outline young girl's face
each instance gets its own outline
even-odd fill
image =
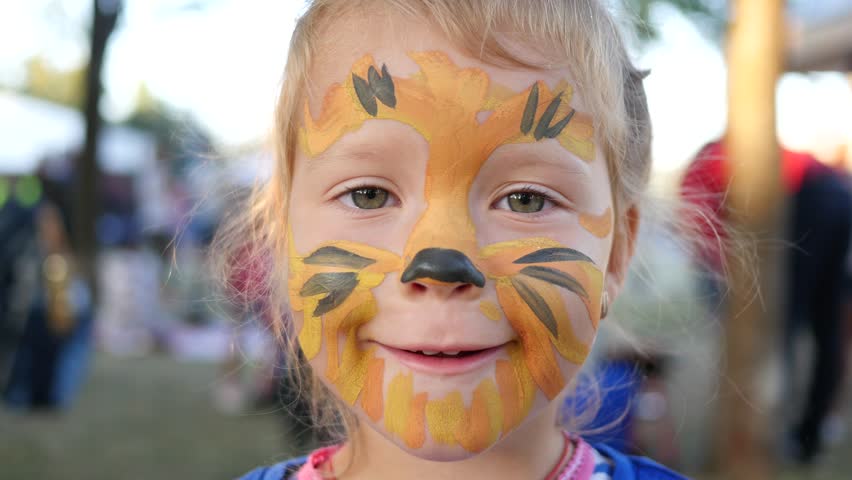
[[[573,88],[569,70],[504,69],[483,63],[416,24],[394,25],[403,34],[388,34],[384,27],[357,22],[330,30],[314,62],[293,170],[289,212],[289,291],[299,344],[318,375],[365,422],[402,448],[425,459],[463,459],[491,447],[556,400],[586,358],[595,336],[612,244],[614,220],[610,179],[580,92]]]

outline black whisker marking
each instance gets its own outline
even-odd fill
[[[367,81],[353,73],[352,76],[354,89],[359,100],[366,112],[372,116],[377,116],[378,110],[377,99],[390,108],[394,108],[396,105],[395,88],[393,80],[384,64],[383,63],[381,75],[373,65],[368,68]]]
[[[522,117],[520,129],[522,133],[526,135],[531,131],[534,123],[536,110],[537,110],[539,94],[538,83],[536,82],[531,89]]]
[[[543,139],[557,110],[561,103],[561,98],[562,92],[559,92],[549,104],[540,119],[538,124],[535,129],[534,134],[534,138],[537,140]]]
[[[304,259],[304,263],[309,264],[316,265],[337,266],[361,269],[376,262],[376,260],[366,258],[349,251],[333,246],[326,246],[318,249]]]
[[[585,261],[594,264],[593,260],[586,255],[574,249],[561,247],[552,247],[537,250],[517,259],[512,263],[519,264],[546,263],[568,261]]]
[[[524,301],[530,308],[537,317],[550,331],[554,337],[558,336],[557,324],[554,314],[543,297],[536,292],[534,288],[518,277],[512,277],[511,283]]]
[[[575,109],[572,108],[570,112],[561,121],[549,128],[544,132],[544,138],[555,138],[561,134],[561,133],[571,120],[575,113]]]
[[[368,83],[364,79],[353,73],[353,84],[357,97],[367,113],[373,116],[377,116],[377,104],[376,99]]]
[[[313,275],[304,285],[298,294],[303,297],[308,297],[325,293],[327,295],[318,302],[317,306],[312,315],[316,317],[320,316],[337,307],[345,301],[357,285],[357,274],[353,272],[325,272]]]
[[[530,266],[522,269],[519,273],[530,277],[545,281],[568,290],[583,298],[588,299],[588,294],[580,283],[572,276],[561,271],[552,268],[539,266]]]
[[[394,108],[396,104],[395,89],[392,78],[388,72],[386,67],[383,63],[381,77],[378,73],[375,68],[371,66],[368,72],[368,81],[375,95],[382,103],[391,108]]]

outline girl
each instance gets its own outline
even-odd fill
[[[251,472],[245,479],[486,478],[492,479],[593,478],[682,478],[652,462],[593,447],[556,425],[556,412],[594,341],[597,325],[620,290],[632,253],[639,222],[638,200],[648,178],[650,130],[641,74],[632,67],[611,16],[596,0],[314,0],[299,21],[292,40],[276,118],[277,171],[252,199],[248,229],[230,229],[219,241],[260,246],[273,253],[264,288],[251,289],[268,296],[282,337],[301,350],[318,382],[301,384],[327,399],[320,412],[337,403],[346,428],[346,438],[307,457]]]

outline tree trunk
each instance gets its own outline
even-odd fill
[[[781,70],[783,1],[779,0],[732,0],[733,21],[728,35],[728,127],[725,141],[731,168],[731,183],[726,207],[733,226],[755,241],[756,259],[746,262],[730,261],[729,268],[731,287],[725,331],[726,355],[721,386],[719,453],[724,478],[757,480],[774,478],[772,451],[772,416],[777,394],[767,383],[770,373],[777,370],[778,329],[784,318],[779,290],[782,286],[781,249],[768,247],[781,238],[784,199],[781,190],[780,161],[775,125],[775,86]]]
[[[86,129],[83,149],[78,159],[76,171],[73,200],[73,225],[72,238],[80,269],[82,274],[97,298],[97,290],[95,264],[98,247],[96,231],[96,223],[98,216],[99,187],[101,174],[97,158],[98,154],[98,139],[102,122],[99,110],[102,88],[101,74],[106,47],[119,15],[121,4],[120,0],[94,0],[89,63],[86,78],[86,94],[84,113]]]

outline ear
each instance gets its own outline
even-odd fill
[[[640,213],[638,205],[634,203],[626,211],[623,218],[618,221],[605,279],[605,287],[610,303],[614,302],[624,285],[631,260],[634,254],[640,221]]]

